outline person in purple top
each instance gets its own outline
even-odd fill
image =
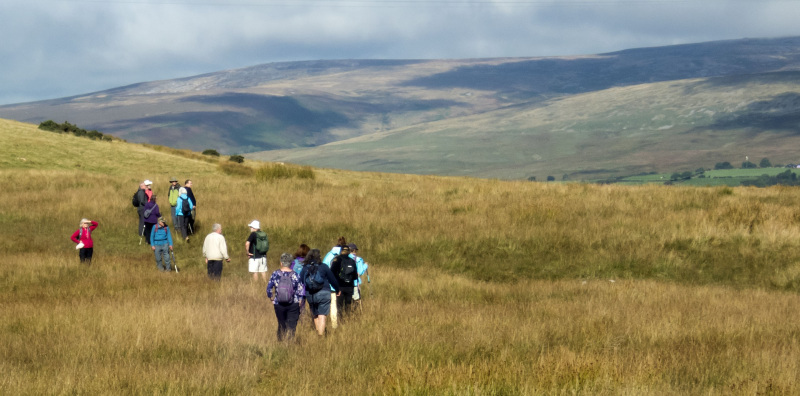
[[[282,341],[287,335],[289,340],[294,338],[296,327],[300,313],[300,307],[304,302],[305,289],[298,274],[291,268],[292,262],[292,256],[287,253],[283,253],[280,258],[281,268],[272,273],[267,286],[267,297],[272,300],[276,317],[278,322],[277,337],[278,341]],[[273,295],[273,289],[275,289],[274,298]]]
[[[150,201],[147,202],[144,207],[143,214],[144,227],[143,236],[145,237],[147,244],[152,245],[151,232],[153,228],[158,221],[161,216],[160,210],[156,202],[157,195],[153,194]]]

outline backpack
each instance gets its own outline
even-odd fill
[[[191,209],[189,203],[189,198],[185,199],[182,202],[181,212],[183,216],[187,216],[191,215]]]
[[[339,259],[341,264],[339,268],[339,272],[338,277],[345,282],[349,283],[354,281],[357,277],[357,273],[356,264],[354,260],[350,257],[347,257]]]
[[[294,296],[295,292],[294,287],[292,280],[292,276],[293,272],[285,272],[281,271],[280,278],[276,286],[276,300],[278,303],[285,304],[292,303],[294,300]]]
[[[145,218],[149,218],[152,213],[156,207],[155,204],[154,206],[144,211],[143,216]]]
[[[133,206],[138,208],[140,205],[139,197],[138,196],[138,191],[140,190],[137,190],[134,194],[132,198],[132,204]]]
[[[266,254],[269,249],[269,243],[267,235],[264,231],[260,230],[256,232],[256,237],[255,250],[262,254]]]
[[[319,291],[323,288],[324,284],[324,280],[322,272],[319,267],[320,265],[319,263],[315,263],[310,265],[306,273],[304,280],[304,284],[307,290],[313,293]]]
[[[178,189],[172,189],[172,187],[169,191],[168,197],[169,205],[173,207],[177,206],[177,201],[180,194]]]

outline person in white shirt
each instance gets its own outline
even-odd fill
[[[212,226],[212,232],[206,236],[203,245],[203,254],[207,265],[209,278],[219,281],[220,280],[223,267],[223,261],[231,262],[228,254],[226,242],[224,237],[222,234],[222,226],[217,223]]]

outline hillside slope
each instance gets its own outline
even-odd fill
[[[791,71],[800,70],[800,37],[773,39],[747,39],[629,50],[597,55],[549,58],[512,58],[456,60],[357,60],[290,62],[263,65],[167,81],[148,82],[70,98],[0,107],[0,116],[35,123],[48,119],[70,122],[137,142],[145,142],[198,150],[214,148],[226,153],[314,147],[367,136],[371,144],[359,146],[359,160],[325,158],[328,149],[293,153],[258,154],[252,158],[284,158],[302,163],[370,170],[512,178],[555,176],[610,175],[653,170],[671,171],[663,166],[708,167],[708,162],[697,162],[698,151],[660,140],[681,130],[718,149],[721,159],[736,162],[736,144],[767,154],[792,142],[751,138],[755,134],[781,134],[792,127],[788,109],[781,109],[782,120],[757,108],[738,107],[732,111],[727,95],[749,89],[761,79],[778,91],[742,98],[748,104],[772,98],[788,105],[783,84],[793,84]],[[731,77],[689,87],[692,106],[682,103],[679,92],[669,92],[666,100],[683,109],[713,109],[713,119],[695,114],[659,125],[643,120],[645,113],[618,110],[610,117],[602,110],[609,99],[620,109],[637,109],[669,121],[669,111],[641,105],[661,102],[659,87],[673,80],[678,86],[694,79]],[[408,131],[442,138],[430,144],[409,135]],[[629,139],[632,129],[643,135],[637,144]],[[626,94],[625,88],[641,87],[638,95]],[[542,114],[550,114],[551,125],[541,122]],[[774,160],[791,161],[781,151]],[[578,137],[557,132],[574,129]],[[583,125],[571,129],[569,119]],[[722,102],[729,104],[724,110],[716,107]],[[711,136],[724,136],[716,143]],[[576,104],[583,101],[588,111]],[[780,84],[769,81],[784,79]]]

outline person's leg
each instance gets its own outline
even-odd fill
[[[290,340],[294,339],[296,329],[300,314],[300,305],[296,303],[291,303],[287,309],[286,326],[288,333],[288,337]]]
[[[160,271],[164,271],[164,269],[162,265],[163,259],[161,245],[156,245],[154,250],[153,249],[154,257],[156,262],[157,268]]]
[[[171,211],[172,229],[177,231],[178,229],[178,224],[177,220],[176,209],[175,207],[171,207]]]
[[[338,325],[338,313],[337,306],[336,301],[337,303],[337,298],[336,293],[332,292],[331,291],[330,313],[330,315],[331,325],[333,329],[336,329]]]
[[[92,263],[93,252],[93,248],[84,248],[85,250],[85,262],[87,265],[91,265]]]
[[[138,209],[137,207],[137,213],[139,220],[138,222],[137,235],[142,236],[143,234],[144,220],[143,211],[144,211],[143,207],[139,207]]]
[[[222,260],[208,260],[208,273],[209,277],[213,280],[219,281],[221,279],[222,267]]]
[[[86,248],[82,248],[80,249],[79,250],[79,255],[80,263],[85,263],[86,259],[86,253],[87,249]]]
[[[318,315],[314,320],[317,332],[319,336],[324,336],[325,334],[326,320],[326,316],[324,315]]]
[[[151,240],[151,234],[150,234],[152,229],[155,224],[153,223],[147,223],[146,221],[144,228],[144,236],[145,242],[149,245],[151,245],[152,241]]]
[[[277,331],[277,340],[282,341],[287,330],[287,319],[288,307],[284,306],[280,304],[274,304],[274,308],[278,324]]]
[[[163,258],[166,269],[167,272],[171,271],[171,266],[169,250],[169,246],[167,245],[163,245],[163,251],[162,249],[163,254]]]

